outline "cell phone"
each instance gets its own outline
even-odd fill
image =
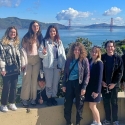
[[[94,100],[94,95],[93,94],[91,96]]]

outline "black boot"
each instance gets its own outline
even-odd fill
[[[57,104],[57,102],[53,96],[51,99],[51,101],[52,105],[56,106]]]
[[[52,102],[50,97],[49,99],[48,97],[46,105],[48,106],[52,106]]]

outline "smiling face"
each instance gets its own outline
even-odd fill
[[[32,26],[32,29],[34,33],[37,33],[39,30],[39,24],[35,22]]]
[[[11,30],[10,28],[9,34],[8,34],[10,39],[14,39],[16,37],[17,33],[17,32],[13,27]]]
[[[99,54],[96,47],[94,47],[91,52],[91,56],[93,60],[96,60],[99,56]]]
[[[38,81],[38,84],[40,88],[44,88],[45,86],[45,81]]]
[[[77,46],[75,46],[74,51],[74,56],[77,58],[79,58],[80,54],[80,48]]]
[[[115,50],[114,44],[110,42],[109,42],[106,47],[107,54],[109,55],[113,55]]]
[[[54,40],[54,39],[56,35],[56,29],[55,28],[51,28],[49,32],[50,36],[50,38]]]

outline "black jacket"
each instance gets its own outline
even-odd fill
[[[111,83],[113,83],[117,85],[114,87],[119,87],[119,84],[121,80],[123,73],[123,62],[121,57],[115,54],[114,55],[114,64],[110,64],[108,65],[113,65],[112,75],[110,76],[112,76],[111,79]],[[102,60],[104,65],[103,76],[103,81],[106,82],[106,58],[107,54],[103,54],[102,56]]]
[[[123,69],[123,74],[122,81],[124,81],[125,83],[125,53],[122,57],[124,70]]]

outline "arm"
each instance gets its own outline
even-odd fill
[[[16,60],[17,58],[18,65],[20,69],[21,72],[21,56],[19,46],[16,46]]]
[[[39,57],[42,58],[46,57],[47,55],[47,51],[44,49],[46,49],[43,44],[44,43],[42,43],[39,48],[38,51]],[[45,53],[43,52],[46,51]]]
[[[67,67],[68,69],[67,64],[68,61],[66,59],[65,68],[64,66],[64,70],[63,83],[63,87],[66,87],[67,73]]]
[[[125,55],[122,56],[123,64],[123,70],[124,68],[123,73],[123,77],[122,78],[125,83]]]
[[[96,65],[97,65],[97,71],[95,71],[97,78],[98,76],[97,81],[97,86],[95,91],[93,92],[98,93],[102,92],[101,91],[102,84],[103,70],[103,63],[100,61],[98,61]]]
[[[85,61],[84,66],[85,64],[84,69],[84,74],[82,83],[83,85],[82,84],[82,89],[86,90],[86,88],[88,84],[90,76],[90,72],[88,59],[86,57]]]
[[[123,73],[123,62],[121,57],[117,57],[118,59],[118,67],[113,75],[114,75],[113,78],[113,82],[112,80],[113,84],[118,84],[120,81],[122,77]]]
[[[5,71],[5,64],[6,66],[5,60],[4,49],[2,45],[2,43],[0,43],[0,70],[1,72]]]

